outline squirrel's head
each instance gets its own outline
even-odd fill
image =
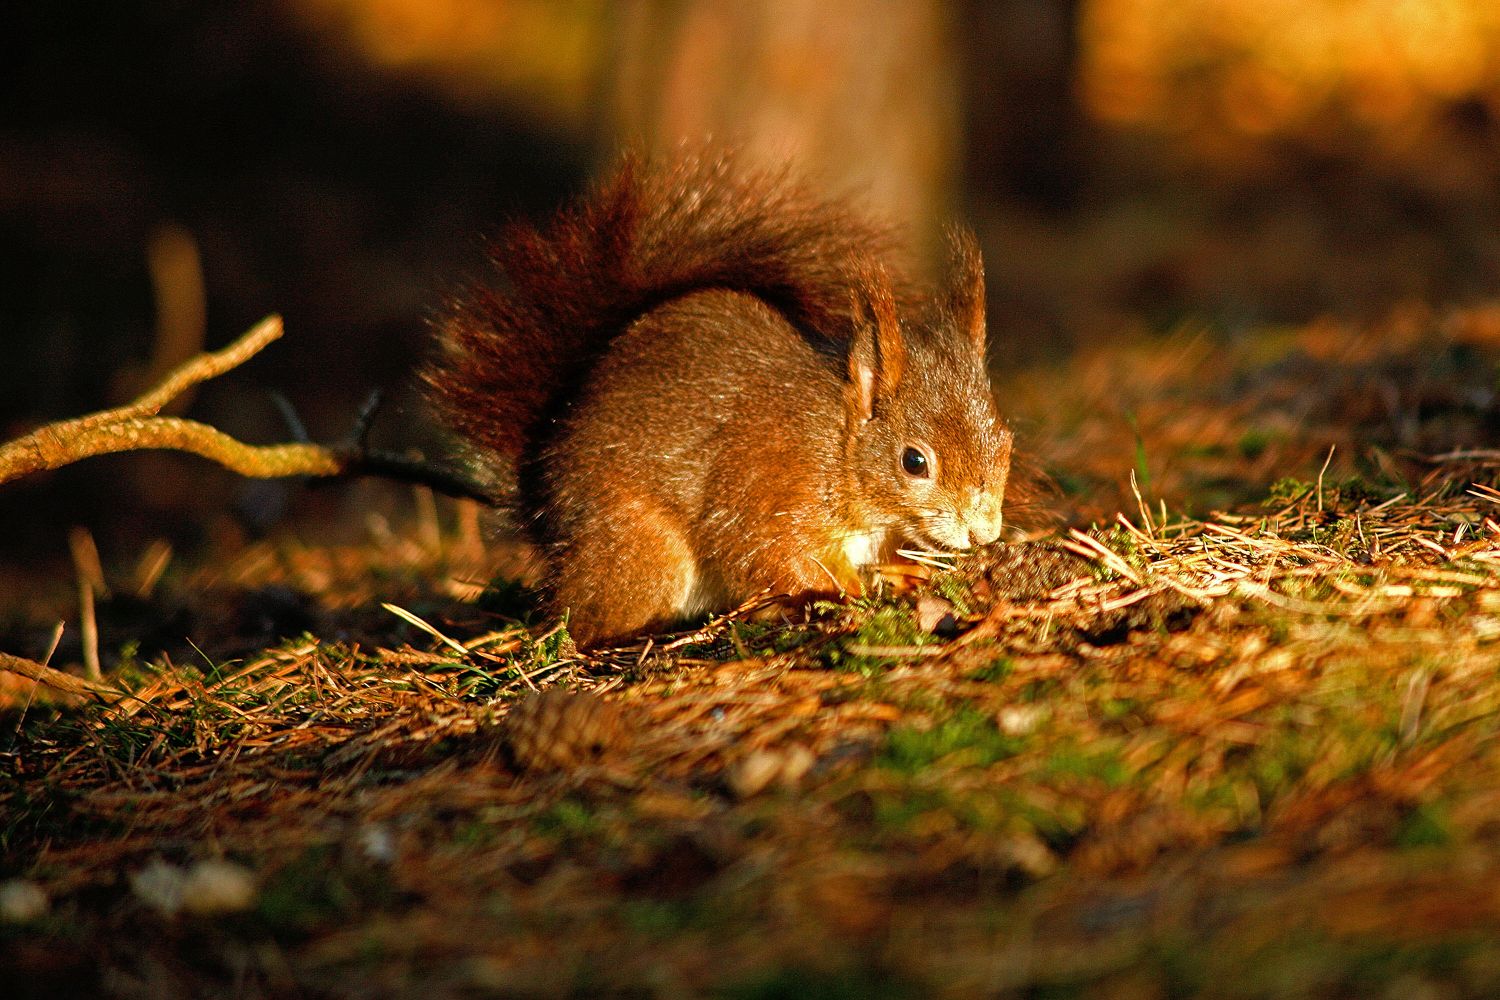
[[[998,540],[1002,526],[1002,503],[1010,464],[1012,436],[997,413],[987,372],[987,343],[982,262],[973,237],[964,231],[953,234],[954,260],[947,296],[912,328],[902,327],[891,286],[883,271],[872,269],[860,283],[859,320],[848,358],[846,453],[867,518],[918,543],[961,549]]]

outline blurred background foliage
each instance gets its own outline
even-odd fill
[[[699,0],[122,0],[106,5],[61,0],[0,6],[0,435],[123,400],[197,345],[220,346],[269,311],[286,315],[289,337],[236,375],[201,390],[191,412],[251,441],[283,440],[290,433],[270,391],[285,394],[317,440],[337,438],[370,388],[385,388],[391,400],[376,432],[400,443],[424,443],[410,372],[423,351],[426,320],[456,282],[482,269],[483,235],[506,217],[547,211],[625,143],[662,148],[709,134],[809,173],[909,227],[919,254],[932,257],[943,222],[964,218],[986,245],[1000,366],[1046,363],[1104,338],[1172,330],[1189,318],[1226,339],[1330,313],[1358,321],[1412,302],[1450,304],[1494,296],[1500,266],[1500,7],[1487,0],[785,0],[757,5]],[[64,525],[89,522],[108,549],[166,536],[178,545],[233,544],[277,519],[287,490],[239,482],[190,458],[139,455],[97,460],[0,494],[0,568],[66,552]],[[298,509],[359,526],[378,486],[299,499]]]

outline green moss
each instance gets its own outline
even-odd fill
[[[1028,681],[1020,687],[1015,696],[1015,700],[1020,703],[1031,704],[1047,701],[1056,696],[1064,693],[1065,689],[1061,681],[1055,678],[1043,677]]]
[[[541,667],[550,665],[572,654],[576,648],[568,629],[568,621],[566,616],[557,628],[540,640],[529,643],[527,649],[533,667]]]
[[[1101,738],[1086,748],[1076,744],[1066,744],[1053,749],[1046,757],[1042,766],[1042,775],[1049,777],[1069,777],[1100,781],[1110,787],[1120,787],[1128,782],[1131,772],[1119,755],[1118,748]]]
[[[863,644],[874,646],[917,646],[930,641],[930,637],[921,631],[917,624],[912,608],[906,604],[887,603],[876,606],[852,638]]]
[[[1274,441],[1278,440],[1282,436],[1274,432],[1260,428],[1248,428],[1240,437],[1236,446],[1241,456],[1248,460],[1254,460],[1260,457]]]
[[[1349,507],[1378,504],[1405,490],[1405,485],[1391,479],[1389,475],[1372,468],[1368,474],[1342,477],[1332,486],[1341,506]]]
[[[964,676],[966,680],[987,683],[999,683],[1010,677],[1015,672],[1015,663],[1011,658],[1002,654],[997,654],[994,658],[986,663],[967,672]]]
[[[698,920],[697,908],[688,901],[644,898],[629,898],[621,902],[619,911],[622,922],[632,931],[643,936],[655,939],[666,939],[696,924]]]
[[[962,709],[953,715],[930,726],[898,725],[890,730],[877,757],[878,764],[903,773],[915,773],[957,753],[963,753],[972,758],[972,763],[985,766],[1019,753],[1026,745],[1026,738],[1003,734],[990,717],[972,709]]]
[[[875,827],[883,831],[905,831],[921,817],[934,812],[954,813],[954,798],[944,790],[937,788],[918,788],[906,786],[893,791],[882,792],[873,797]]]
[[[451,842],[455,845],[466,847],[485,847],[495,842],[498,830],[497,825],[472,818],[459,823],[451,832]]]
[[[388,908],[395,902],[396,892],[385,872],[373,865],[346,864],[332,845],[321,845],[310,849],[274,874],[262,888],[257,901],[256,914],[272,932],[282,935],[301,936],[344,922],[353,913],[365,914]]]
[[[1284,477],[1272,483],[1268,490],[1267,501],[1268,506],[1280,507],[1299,502],[1315,490],[1315,486],[1295,477]]]
[[[1439,803],[1427,803],[1416,806],[1404,815],[1393,839],[1397,847],[1410,848],[1446,846],[1452,842],[1453,834],[1447,811]]]
[[[872,676],[907,658],[897,655],[885,655],[877,651],[884,649],[902,650],[932,644],[938,641],[918,628],[913,607],[905,603],[879,598],[865,598],[852,603],[843,612],[853,618],[854,629],[841,644],[828,644],[822,652],[822,661],[829,666]]]
[[[538,832],[558,839],[581,840],[591,838],[600,831],[602,825],[599,818],[588,804],[570,796],[560,800],[535,818],[534,825]]]
[[[938,575],[932,580],[930,586],[933,593],[952,604],[955,616],[962,617],[974,614],[973,598],[968,581],[958,572],[945,572]]]
[[[1142,705],[1137,699],[1124,697],[1105,697],[1097,703],[1098,715],[1105,721],[1118,723],[1142,714]]]

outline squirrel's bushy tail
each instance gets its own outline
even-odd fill
[[[474,287],[454,303],[441,324],[439,356],[422,373],[432,400],[447,424],[488,457],[515,460],[538,441],[538,427],[572,392],[613,337],[655,306],[695,290],[718,288],[745,291],[764,300],[810,337],[841,343],[849,336],[853,296],[866,261],[883,259],[891,243],[885,230],[805,191],[777,174],[739,172],[731,160],[687,157],[666,168],[628,157],[606,181],[543,227],[517,224],[503,232],[490,251],[500,285]]]

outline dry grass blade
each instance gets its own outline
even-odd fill
[[[469,655],[471,651],[468,647],[451,638],[418,616],[394,604],[384,602],[380,605],[386,610],[412,625],[436,638],[461,655]]]
[[[1062,544],[1067,549],[1087,558],[1100,562],[1113,572],[1136,583],[1142,582],[1139,573],[1128,564],[1116,553],[1096,538],[1077,529],[1070,529],[1068,537]]]
[[[922,549],[902,548],[897,550],[897,554],[919,565],[941,571],[951,571],[954,567],[954,561],[960,553]]]

